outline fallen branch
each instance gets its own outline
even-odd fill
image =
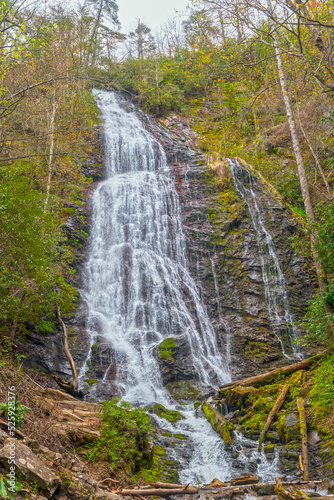
[[[149,485],[155,488],[175,489],[184,489],[188,487],[186,486],[181,484],[177,484],[160,482],[149,482]]]
[[[276,487],[276,483],[273,482],[269,483],[264,483],[250,484],[235,486],[215,487],[205,486],[197,488],[191,486],[187,486],[175,484],[175,485],[168,483],[154,483],[150,483],[151,488],[147,490],[144,486],[139,489],[124,489],[120,492],[117,493],[124,496],[134,496],[138,497],[145,496],[154,496],[167,497],[175,495],[190,494],[196,494],[201,492],[220,493],[224,494],[227,493],[231,493],[235,494],[242,493],[246,490],[251,488],[255,491],[260,488],[266,486]],[[296,481],[291,481],[281,482],[282,485],[287,486],[292,486],[303,485],[301,486],[313,485],[322,483],[322,480],[312,481],[294,480]],[[152,486],[160,484],[165,486],[161,488]]]
[[[259,439],[259,444],[258,446],[259,450],[260,450],[265,439],[266,434],[269,429],[272,422],[275,417],[275,416],[281,408],[283,404],[290,389],[290,384],[286,384],[283,388],[274,405],[271,411],[270,412],[266,422],[264,428],[261,433]]]
[[[23,439],[27,437],[27,436],[17,429],[15,427],[15,434],[21,438]],[[0,419],[0,425],[2,425],[6,427],[6,431],[8,432],[8,422],[4,421],[5,420]],[[9,436],[7,437],[11,437],[13,436]]]
[[[271,381],[278,375],[287,376],[297,371],[302,370],[307,370],[325,354],[323,353],[317,355],[294,364],[273,370],[269,372],[255,376],[240,380],[228,383],[220,386],[219,392],[222,392],[226,389],[231,388],[237,386],[254,386],[263,385],[267,382]]]
[[[182,495],[195,494],[199,493],[200,489],[188,486],[190,487],[174,488],[154,488],[150,490],[144,489],[137,489],[139,490],[133,489],[131,490],[125,489],[120,492],[120,495],[125,496],[138,496],[136,497],[145,496],[156,496],[167,497],[175,495]]]
[[[76,391],[78,390],[78,378],[76,366],[75,364],[72,356],[69,349],[68,342],[67,331],[66,326],[62,319],[60,311],[60,307],[58,305],[57,310],[58,318],[60,323],[61,323],[63,334],[63,339],[64,351],[67,358],[70,364],[73,376],[73,379],[71,385],[73,390]]]
[[[107,478],[102,480],[98,483],[100,485],[101,484],[107,481],[108,481],[118,484],[121,482],[119,481],[111,478]]]
[[[309,473],[309,460],[308,455],[307,432],[307,428],[305,412],[304,404],[302,398],[297,399],[297,406],[299,414],[300,430],[301,434],[302,452],[302,464],[303,480],[310,480]]]

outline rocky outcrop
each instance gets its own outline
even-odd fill
[[[37,485],[38,489],[50,499],[60,484],[60,480],[28,447],[18,440],[8,439],[4,442],[4,446],[0,451],[0,460],[5,468],[9,466],[11,456],[15,456],[15,464],[16,468],[27,482]]]
[[[187,253],[189,270],[197,282],[218,338],[221,353],[228,363],[234,379],[250,376],[288,363],[289,359],[282,354],[282,344],[274,331],[268,310],[263,272],[263,265],[259,239],[252,223],[249,209],[237,190],[227,161],[216,161],[207,166],[205,156],[194,149],[195,137],[185,124],[174,118],[163,123],[169,130],[157,126],[151,121],[147,124],[148,128],[162,144],[167,154],[180,198],[184,228],[187,240]],[[266,229],[271,235],[279,264],[284,274],[291,316],[294,321],[300,320],[305,313],[307,303],[311,296],[313,275],[307,262],[293,251],[289,238],[298,231],[298,225],[289,209],[282,202],[278,194],[256,174],[251,174],[256,195],[263,208]],[[162,372],[168,372],[168,381],[172,379],[172,369],[176,380],[180,379],[182,357],[173,363],[167,360],[161,362]],[[287,323],[283,322],[277,328],[289,355],[293,355],[287,341]],[[187,350],[182,347],[182,335],[173,338],[176,343],[175,354],[183,351],[186,365]],[[184,379],[192,378],[185,369]],[[244,173],[246,182],[249,175],[250,169]],[[196,311],[193,307],[193,315],[196,320]]]

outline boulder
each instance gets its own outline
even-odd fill
[[[328,493],[332,495],[333,493],[334,495],[334,481],[330,481],[328,484]]]
[[[291,413],[287,414],[283,413],[279,418],[278,425],[278,431],[280,436],[283,443],[288,443],[294,441],[299,441],[301,438],[300,433],[299,418],[295,413]]]
[[[15,464],[17,468],[28,483],[37,484],[38,489],[40,489],[47,498],[50,499],[60,484],[59,478],[24,444],[17,440],[11,439],[7,439],[4,446],[0,451],[0,460],[3,464],[5,468],[7,468],[9,459],[13,454],[13,449],[15,453]]]
[[[203,411],[207,419],[210,423],[213,429],[217,432],[227,445],[231,445],[232,441],[231,431],[233,430],[234,426],[230,422],[226,420],[224,416],[218,412],[219,411],[207,402],[204,402],[202,406]]]
[[[67,469],[63,467],[59,467],[58,471],[62,480],[63,487],[67,490],[67,497],[71,500],[95,500],[95,494],[97,487],[97,482],[89,476],[85,474],[76,474]]]
[[[317,431],[315,430],[314,430],[310,432],[307,437],[308,444],[312,446],[318,444],[321,440],[321,439]]]
[[[264,484],[256,485],[252,487],[258,496],[270,496],[275,495],[275,485],[274,483],[270,483],[268,484]]]
[[[226,402],[227,406],[232,409],[238,409],[249,406],[252,403],[248,400],[248,396],[252,395],[257,389],[253,387],[244,387],[238,386],[234,388],[227,391]]]

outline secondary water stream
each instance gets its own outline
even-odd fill
[[[88,261],[85,270],[85,283],[82,297],[88,306],[87,329],[90,333],[91,347],[98,341],[111,345],[110,366],[117,366],[116,393],[132,403],[146,406],[152,403],[159,403],[182,412],[184,419],[174,423],[156,417],[162,427],[174,434],[181,433],[188,438],[169,452],[181,464],[180,479],[186,483],[209,482],[215,477],[224,480],[249,472],[256,473],[264,480],[272,480],[277,474],[277,459],[269,461],[264,454],[258,454],[255,442],[245,447],[244,437],[236,436],[232,450],[228,450],[202,414],[196,411],[192,403],[180,406],[171,396],[163,384],[154,349],[165,339],[182,335],[189,354],[189,367],[203,387],[213,386],[230,381],[229,371],[218,348],[218,342],[197,286],[188,269],[179,200],[165,154],[161,146],[145,128],[137,113],[115,93],[100,91],[95,93],[104,122],[105,134],[106,179],[98,185],[93,197],[93,218]],[[99,382],[90,389],[90,395],[99,398]],[[87,367],[83,366],[80,378],[83,385]],[[107,371],[102,382],[107,382]],[[229,337],[225,343],[229,350]]]
[[[250,216],[256,235],[262,270],[262,274],[265,292],[265,297],[270,321],[272,329],[280,343],[283,354],[290,360],[292,357],[302,359],[303,355],[300,348],[296,342],[299,335],[290,311],[286,282],[276,251],[273,238],[266,227],[265,220],[265,207],[260,198],[256,193],[256,180],[252,173],[248,171],[240,165],[238,161],[230,158],[229,162],[235,186],[242,199],[247,205]]]

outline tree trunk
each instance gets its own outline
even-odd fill
[[[48,160],[47,159],[48,165],[48,174],[46,190],[46,196],[44,206],[44,211],[46,211],[49,197],[51,183],[52,171],[53,154],[54,148],[54,134],[55,122],[56,108],[57,110],[56,101],[56,86],[54,82],[53,97],[52,110],[50,120],[50,146]]]
[[[73,376],[72,384],[71,384],[74,391],[78,391],[78,378],[76,366],[75,364],[72,356],[69,349],[68,342],[67,331],[66,326],[61,317],[60,309],[58,306],[57,310],[58,318],[61,324],[63,333],[63,337],[64,351],[67,358],[70,364]]]
[[[302,453],[303,475],[303,479],[307,481],[310,479],[309,474],[309,460],[308,455],[307,432],[307,426],[304,406],[303,399],[299,398],[297,401],[297,406],[299,414],[300,428],[301,435],[302,441]]]
[[[95,40],[97,35],[97,32],[101,17],[103,6],[103,4],[104,0],[101,0],[100,3],[93,31],[91,38],[92,58],[92,63],[93,67],[95,65],[96,55],[96,44]]]
[[[276,30],[274,30],[273,34],[275,45],[275,52],[277,63],[280,83],[288,120],[294,153],[296,160],[298,173],[307,219],[310,226],[310,235],[312,252],[318,279],[320,290],[326,290],[326,273],[321,263],[320,257],[316,247],[317,239],[316,230],[312,226],[315,222],[315,218],[312,203],[310,196],[306,173],[303,159],[293,111],[292,108],[285,76],[283,63],[281,55],[280,44]],[[325,310],[328,315],[332,313],[331,309],[328,305],[324,304]],[[330,323],[332,330],[334,334],[334,328],[332,323]],[[272,9],[270,0],[268,1],[271,11]]]
[[[265,439],[266,434],[269,429],[272,422],[275,416],[281,408],[283,404],[290,389],[290,384],[286,384],[283,388],[272,409],[269,414],[268,418],[262,431],[259,438],[259,443],[258,448],[259,446],[259,452]]]
[[[325,354],[322,353],[306,359],[297,363],[281,368],[276,369],[266,373],[240,380],[228,383],[220,386],[219,392],[222,392],[227,389],[237,386],[258,386],[263,385],[272,381],[275,376],[279,374],[287,376],[300,370],[307,370],[319,360]]]

